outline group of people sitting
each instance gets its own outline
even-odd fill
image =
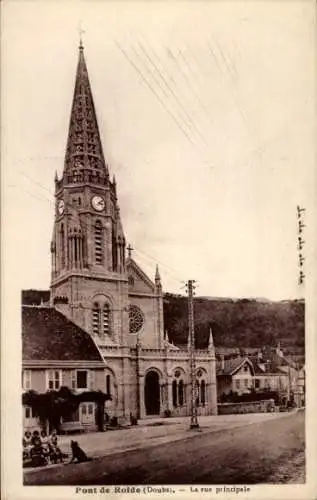
[[[30,461],[34,465],[45,465],[49,463],[63,462],[63,455],[58,445],[58,437],[55,430],[53,430],[49,437],[43,429],[40,433],[38,430],[34,430],[32,434],[30,431],[25,431],[23,438],[23,461]]]

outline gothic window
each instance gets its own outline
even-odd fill
[[[106,391],[107,395],[111,395],[111,378],[109,374],[107,374],[106,377]]]
[[[173,407],[179,406],[183,406],[185,401],[185,385],[182,378],[180,378],[181,376],[181,371],[177,369],[174,373],[174,379],[172,383]]]
[[[142,312],[138,306],[134,305],[130,305],[129,310],[129,329],[130,333],[138,333],[141,329],[144,323],[144,317]]]
[[[92,326],[93,334],[98,335],[100,334],[100,313],[101,313],[100,309],[99,304],[95,303],[93,306],[92,313]]]
[[[62,223],[60,231],[60,244],[61,262],[61,267],[64,268],[65,266],[65,235],[64,226]]]
[[[102,225],[100,221],[96,221],[95,226],[95,263],[99,265],[103,264],[103,232]]]
[[[110,334],[110,308],[108,304],[105,304],[103,310],[103,332],[106,336],[106,334]]]
[[[172,390],[173,406],[176,407],[177,405],[177,381],[175,380],[173,380],[172,386]]]
[[[200,405],[205,406],[207,398],[206,397],[206,389],[207,385],[204,377],[205,375],[204,371],[200,369],[197,372],[197,401],[196,399],[198,407]]]
[[[179,406],[182,406],[184,403],[184,385],[183,380],[179,380],[178,387],[178,402]]]
[[[200,386],[200,402],[204,407],[206,400],[206,385],[205,380],[202,380]]]

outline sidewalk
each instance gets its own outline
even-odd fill
[[[138,449],[143,449],[162,444],[186,439],[200,432],[213,432],[245,426],[264,421],[287,417],[291,413],[262,413],[258,414],[225,415],[217,416],[209,416],[199,417],[200,430],[189,430],[190,417],[145,419],[139,421],[137,426],[123,429],[105,431],[104,433],[94,432],[78,435],[59,436],[59,446],[64,453],[70,454],[70,440],[76,440],[88,456],[95,458]],[[35,469],[24,469],[24,473],[28,474],[41,468]],[[42,468],[53,467],[57,467],[61,465],[50,465]]]

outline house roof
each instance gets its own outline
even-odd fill
[[[220,362],[222,361],[217,361],[216,366],[216,374],[220,376],[221,375],[232,375],[246,363],[247,363],[253,368],[252,362],[247,358],[246,357],[242,358],[241,357],[237,357],[237,358],[228,359],[224,360],[224,363]]]
[[[62,313],[53,308],[47,307],[42,307],[22,306],[22,357],[23,361],[47,360],[70,361],[99,361],[103,364],[103,359],[96,345],[90,335],[71,321],[66,318]]]
[[[255,375],[276,374],[286,374],[285,370],[283,370],[283,366],[289,366],[282,357],[278,356],[278,358],[272,358],[267,360],[264,356],[263,362],[259,361],[258,356],[253,356],[255,357],[250,357],[254,368]],[[283,360],[283,362],[280,361]]]

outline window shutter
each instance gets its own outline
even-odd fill
[[[76,375],[76,371],[74,370],[72,370],[71,375],[71,385],[72,389],[76,389],[77,387]]]
[[[95,387],[95,372],[93,370],[89,370],[88,375],[89,379],[89,383],[88,386],[90,390],[93,390]]]

